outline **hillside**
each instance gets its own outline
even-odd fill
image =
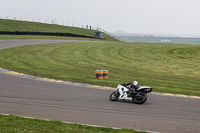
[[[97,30],[93,30],[81,28],[75,27],[63,26],[55,24],[48,24],[36,22],[32,22],[22,21],[12,20],[0,19],[0,31],[13,31],[24,32],[43,32],[60,33],[69,33],[73,34],[82,35],[93,37],[94,37],[95,32],[97,32]],[[106,34],[105,33],[106,40],[111,41],[117,41],[117,40],[113,38]]]

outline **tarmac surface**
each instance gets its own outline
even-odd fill
[[[58,120],[69,122],[101,126],[121,128],[132,128],[138,130],[171,133],[200,133],[200,99],[196,98],[190,98],[162,95],[155,93],[148,94],[148,99],[146,103],[141,105],[123,101],[111,102],[108,97],[113,90],[97,88],[98,87],[90,87],[79,84],[63,83],[56,83],[43,80],[33,79],[28,78],[25,76],[17,76],[0,71],[0,114],[8,114],[45,119]],[[76,42],[78,41],[62,40],[0,40],[0,49],[5,48],[24,45],[44,43],[69,42]],[[82,40],[77,42],[83,42]]]

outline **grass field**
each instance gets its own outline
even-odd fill
[[[191,45],[169,44],[128,43],[127,43],[100,42],[98,43],[76,43],[54,44],[44,44],[28,46],[25,46],[0,50],[0,67],[37,76],[81,82],[116,87],[119,83],[130,82],[137,79],[141,85],[145,85],[153,87],[153,91],[180,94],[200,96],[200,45]],[[101,70],[105,69],[109,70],[109,79],[99,80],[95,79],[95,70]]]
[[[141,131],[136,131],[132,129],[117,129],[101,127],[95,127],[77,124],[69,124],[57,121],[49,121],[38,119],[30,119],[16,116],[10,115],[12,116],[0,115],[0,133],[98,133],[96,132],[101,133],[146,133]]]
[[[33,32],[48,32],[57,33],[55,32],[62,33],[70,33],[80,35],[84,35],[92,37],[94,37],[95,32],[97,32],[97,30],[93,30],[81,28],[75,27],[64,26],[53,24],[48,24],[36,22],[19,21],[15,20],[0,19],[0,31],[16,31]],[[119,41],[106,34],[104,34],[106,38],[107,41]]]

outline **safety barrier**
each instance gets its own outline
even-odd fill
[[[56,33],[52,32],[28,32],[14,31],[0,31],[0,34],[13,35],[40,35],[55,36],[62,36],[71,37],[75,37],[90,38],[94,38],[94,37],[83,35],[74,34],[70,33],[60,33],[54,32]]]
[[[108,70],[96,70],[95,74],[95,78],[98,79],[107,79],[108,77]]]
[[[108,77],[108,70],[103,70],[103,79],[107,79]]]

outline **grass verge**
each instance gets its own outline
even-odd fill
[[[58,121],[50,121],[38,119],[33,119],[10,115],[11,116],[1,115],[0,113],[0,133],[31,133],[55,133],[95,133],[99,132],[104,133],[146,133],[141,131],[136,131],[132,129],[117,129],[102,127],[94,127],[85,125],[75,124],[71,124],[65,123]]]
[[[55,32],[64,33],[69,33],[83,35],[89,36],[93,36],[96,31],[97,30],[92,30],[81,28],[75,27],[63,26],[55,24],[48,24],[36,22],[20,21],[14,20],[0,19],[0,31],[15,31],[32,32],[50,32],[57,33]]]
[[[57,79],[81,82],[115,87],[120,83],[136,80],[142,85],[147,85],[153,87],[153,91],[188,95],[200,96],[200,45],[191,45],[169,44],[128,43],[108,42],[102,42],[96,43],[93,42],[89,43],[74,43],[52,44],[45,44],[25,46],[13,48],[2,49],[0,53],[0,67],[7,69],[29,74],[32,75]],[[105,69],[109,70],[109,79],[99,80],[95,79],[95,70],[101,70]]]

